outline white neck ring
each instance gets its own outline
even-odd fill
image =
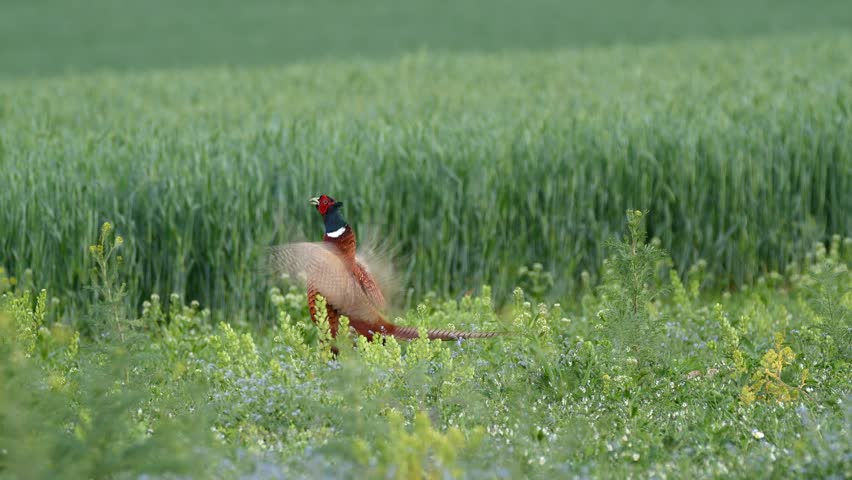
[[[339,238],[345,232],[346,228],[345,226],[335,230],[336,231],[326,233],[327,236],[331,238]]]

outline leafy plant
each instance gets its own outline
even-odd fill
[[[650,310],[649,305],[661,294],[661,289],[656,286],[660,263],[667,258],[665,252],[655,245],[645,243],[644,212],[637,210],[627,210],[628,233],[623,241],[610,240],[607,244],[612,252],[607,260],[604,272],[603,282],[600,288],[604,309],[598,314],[602,327],[602,337],[611,343],[614,355],[618,358],[632,357],[646,362],[657,359],[662,348],[662,317]]]
[[[739,398],[743,404],[750,405],[757,400],[774,401],[780,403],[788,403],[796,400],[808,379],[809,372],[807,368],[802,370],[800,384],[796,386],[789,385],[781,378],[784,367],[790,365],[796,357],[790,346],[784,346],[784,335],[776,332],[775,339],[775,346],[767,351],[761,359],[760,366],[753,374],[749,384],[743,387]]]

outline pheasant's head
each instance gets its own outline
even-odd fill
[[[339,207],[343,206],[343,202],[336,201],[332,198],[324,194],[323,194],[318,197],[311,198],[310,203],[315,206],[319,213],[324,217],[331,212],[336,211]]]
[[[339,209],[343,206],[343,202],[337,201],[330,197],[324,194],[310,199],[310,203],[316,206],[317,210],[323,218],[325,226],[326,234],[332,238],[338,238],[345,230],[347,224],[341,215]]]

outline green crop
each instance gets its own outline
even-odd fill
[[[583,269],[595,276],[605,251],[601,240],[619,229],[625,209],[638,204],[649,211],[648,236],[658,238],[680,273],[700,259],[706,260],[707,280],[723,286],[749,283],[760,271],[783,268],[831,233],[849,234],[852,215],[852,65],[842,52],[852,51],[852,35],[824,34],[752,40],[745,49],[740,42],[695,42],[671,46],[606,48],[536,54],[454,55],[418,54],[387,62],[330,63],[247,70],[215,69],[158,73],[69,75],[56,79],[0,82],[0,258],[13,275],[31,267],[39,284],[58,292],[78,292],[89,271],[83,253],[102,222],[110,221],[135,242],[123,255],[135,275],[127,281],[128,294],[139,303],[144,294],[177,292],[217,309],[248,312],[262,303],[266,285],[256,267],[267,245],[297,238],[320,239],[321,221],[306,199],[322,192],[346,202],[344,212],[362,237],[379,237],[397,254],[397,266],[417,299],[430,290],[446,295],[489,283],[500,301],[507,299],[520,267],[538,262],[553,275],[552,295],[578,286]]]

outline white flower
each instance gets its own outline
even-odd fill
[[[633,453],[632,456],[632,458],[634,462],[638,462],[640,458],[640,454],[638,453]]]
[[[760,440],[764,438],[765,437],[764,433],[756,429],[752,429],[751,434],[752,432],[752,435],[755,439]]]

